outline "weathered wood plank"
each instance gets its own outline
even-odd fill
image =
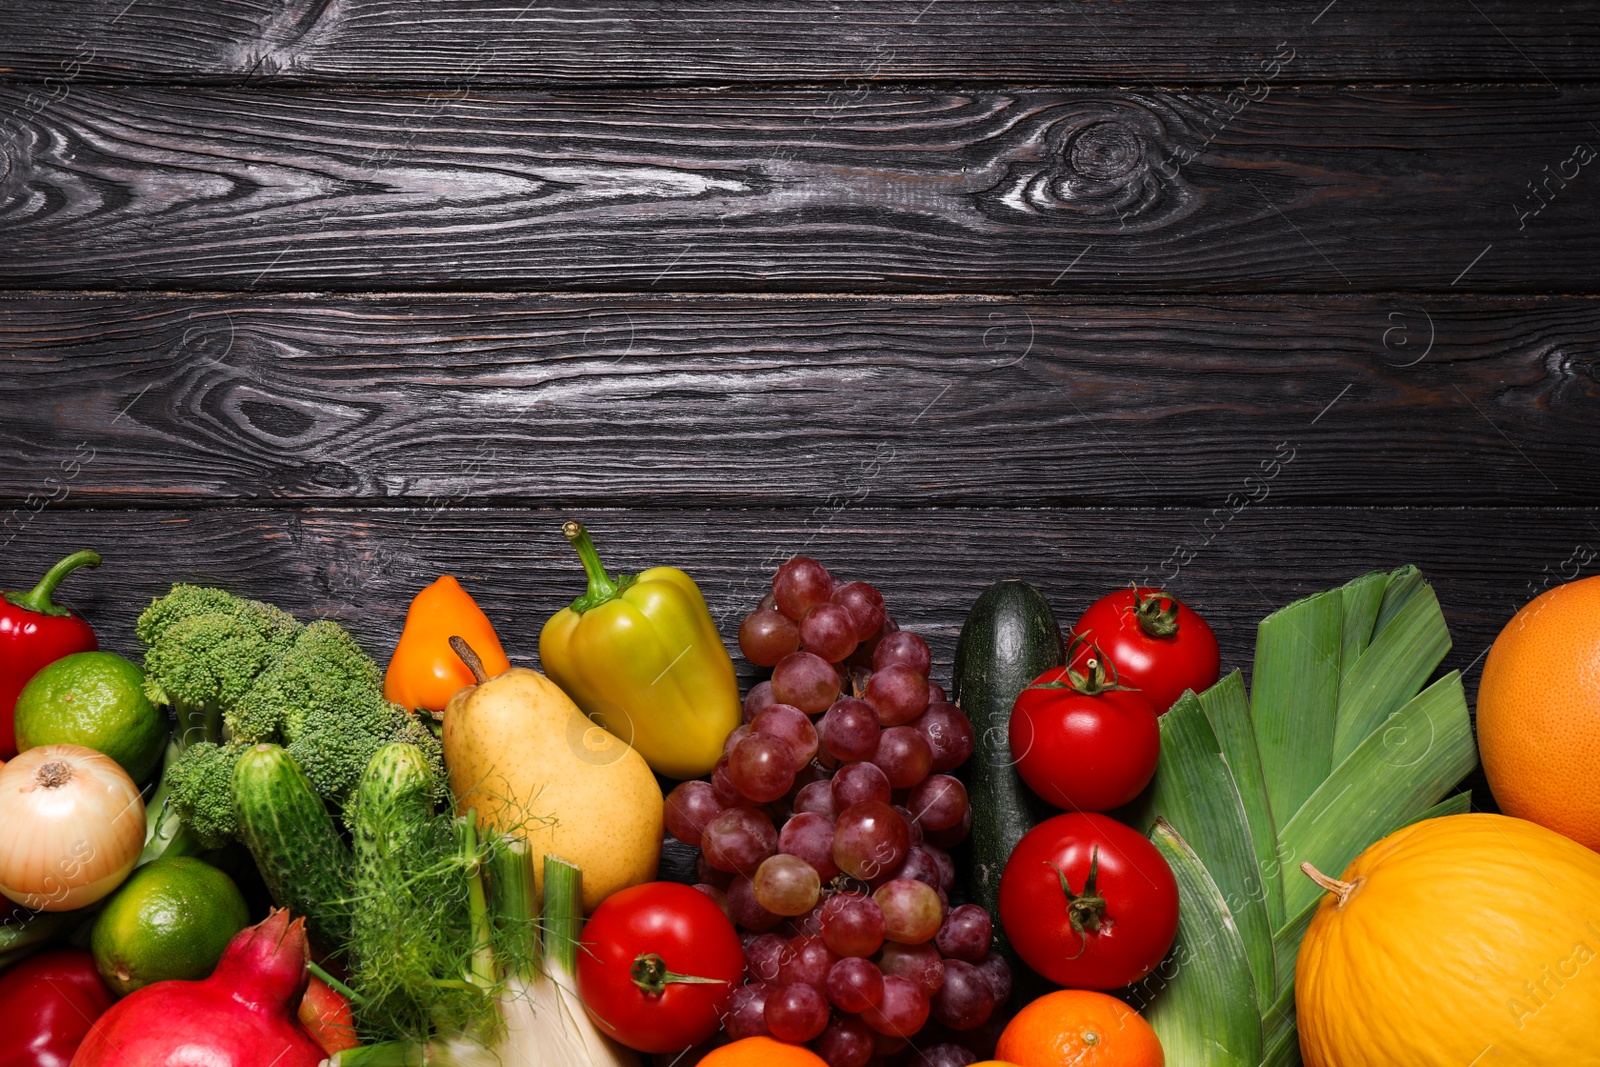
[[[1206,543],[1205,512],[1189,509],[810,511],[604,511],[575,513],[592,527],[606,560],[619,571],[667,562],[685,567],[700,582],[731,646],[739,618],[758,601],[777,563],[798,551],[822,559],[836,574],[878,583],[899,622],[929,638],[937,656],[936,680],[946,681],[954,640],[969,604],[985,585],[1000,578],[1025,577],[1046,592],[1066,624],[1102,592],[1137,578],[1161,582],[1207,616],[1219,635],[1225,667],[1249,667],[1257,621],[1276,606],[1371,569],[1415,562],[1434,583],[1455,639],[1445,668],[1476,668],[1479,656],[1517,608],[1550,584],[1600,570],[1600,509],[1264,509],[1245,509]],[[26,584],[67,551],[95,545],[107,556],[102,568],[76,576],[64,596],[98,626],[106,647],[130,652],[132,621],[143,605],[177,579],[207,582],[274,601],[301,616],[329,616],[348,626],[381,661],[391,651],[411,596],[440,573],[457,574],[493,619],[514,662],[532,663],[542,621],[582,590],[582,572],[558,529],[567,512],[527,509],[440,508],[406,510],[41,511],[5,549],[4,585]],[[1168,562],[1176,545],[1197,549],[1188,563]]]
[[[516,81],[526,84],[913,80],[1143,83],[1161,79],[1187,84],[1242,81],[1285,42],[1294,50],[1293,74],[1300,79],[1437,81],[1589,78],[1600,39],[1600,15],[1585,5],[1554,6],[1490,0],[1464,6],[1443,0],[1247,2],[1036,3],[1025,0],[868,0],[700,4],[578,3],[532,6],[495,0],[455,0],[446,7],[412,0],[301,0],[281,5],[241,0],[93,0],[62,6],[9,0],[0,4],[0,70],[35,78],[59,75],[76,62],[85,77],[135,79],[216,78],[349,80],[414,84]]]
[[[1244,493],[1256,504],[1570,504],[1600,500],[1600,299],[1356,297],[1089,301],[952,298],[377,296],[29,295],[0,296],[0,501],[25,508],[42,498],[70,508],[160,501],[191,506],[231,501],[534,502],[544,506],[866,504],[875,506],[1136,504],[1220,506]]]
[[[682,290],[1135,292],[1140,291],[1583,291],[1600,270],[1600,183],[1593,174],[1600,89],[1271,90],[1256,103],[1236,94],[1120,91],[863,93],[844,106],[824,91],[477,96],[216,90],[80,89],[34,112],[17,86],[0,93],[0,108],[22,109],[0,185],[0,287],[370,288],[375,286]]]

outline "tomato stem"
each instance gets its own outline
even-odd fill
[[[1178,601],[1161,591],[1155,590],[1146,595],[1140,595],[1136,588],[1135,592],[1138,602],[1135,611],[1137,621],[1142,631],[1150,637],[1163,638],[1175,636],[1178,631],[1177,611]],[[1161,606],[1164,599],[1167,606]]]
[[[1071,929],[1080,936],[1080,949],[1069,959],[1076,959],[1086,951],[1089,933],[1099,933],[1108,902],[1097,893],[1098,855],[1098,846],[1091,850],[1090,868],[1081,893],[1074,893],[1063,870],[1053,863],[1049,864],[1057,873],[1062,891],[1068,901],[1068,916]]]
[[[631,977],[635,985],[646,994],[659,996],[664,993],[667,985],[672,983],[691,984],[728,984],[722,979],[680,974],[670,971],[662,957],[653,953],[642,953],[636,957],[631,969]]]

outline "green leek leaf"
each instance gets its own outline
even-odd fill
[[[1415,694],[1452,647],[1448,629],[1433,589],[1424,585],[1391,617],[1381,639],[1371,644],[1348,670],[1341,681],[1333,753],[1335,763],[1344,759],[1385,719]]]
[[[1282,875],[1276,856],[1277,833],[1268,799],[1250,714],[1249,700],[1240,672],[1235,670],[1200,695],[1199,700],[1219,744],[1245,812],[1270,925],[1275,928],[1284,921]]]
[[[1292,983],[1266,1012],[1263,1018],[1264,1049],[1261,1067],[1301,1067],[1301,1060],[1296,1023],[1296,1006]]]
[[[1134,989],[1154,994],[1143,1014],[1161,1040],[1167,1063],[1176,1067],[1259,1067],[1263,1045],[1260,1008],[1250,964],[1230,910],[1207,870],[1183,838],[1165,820],[1157,819],[1151,838],[1172,868],[1179,890],[1179,930],[1172,952],[1153,975]]]
[[[1146,797],[1146,817],[1137,824],[1148,834],[1156,816],[1165,820],[1189,845],[1209,874],[1237,924],[1259,997],[1266,1000],[1275,994],[1272,930],[1244,806],[1218,742],[1199,700],[1192,692],[1185,692],[1161,718],[1161,751],[1157,774]]]
[[[1451,672],[1422,692],[1393,714],[1327,777],[1280,833],[1280,856],[1287,868],[1308,861],[1325,871],[1342,871],[1363,849],[1383,836],[1392,827],[1418,815],[1474,768],[1476,751],[1459,673]],[[1294,914],[1321,893],[1309,879],[1289,877],[1285,882],[1285,906]]]
[[[1270,805],[1277,826],[1285,825],[1331,770],[1336,720],[1342,624],[1341,591],[1337,588],[1300,600],[1270,615],[1259,624],[1253,679],[1252,716]]]
[[[1386,572],[1372,572],[1347,582],[1341,589],[1342,632],[1341,655],[1341,679],[1345,676],[1370,644],[1383,598],[1391,582],[1391,575]]]

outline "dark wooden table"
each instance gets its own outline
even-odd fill
[[[499,625],[514,660],[533,662],[538,626],[582,585],[559,520],[583,517],[616,568],[675,562],[699,577],[729,638],[779,560],[800,551],[883,586],[897,615],[948,655],[968,603],[992,579],[1025,576],[1047,590],[1068,622],[1094,595],[1135,578],[1167,585],[1213,619],[1228,663],[1248,666],[1256,621],[1273,607],[1371,568],[1416,562],[1437,585],[1471,691],[1486,646],[1514,610],[1546,585],[1600,570],[1600,5],[1489,0],[1029,3],[1016,0],[499,4],[478,0],[89,0],[68,6],[0,0],[0,484],[4,585],[25,584],[69,549],[99,547],[106,566],[71,580],[71,597],[124,652],[138,608],[176,579],[211,582],[344,623],[385,657],[415,589],[444,571],[461,577]]]

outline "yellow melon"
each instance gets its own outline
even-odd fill
[[[1298,953],[1296,1003],[1302,1056],[1307,1067],[1549,1067],[1600,1063],[1600,855],[1532,822],[1498,815],[1468,814],[1424,821],[1390,835],[1361,853],[1321,901]]]

